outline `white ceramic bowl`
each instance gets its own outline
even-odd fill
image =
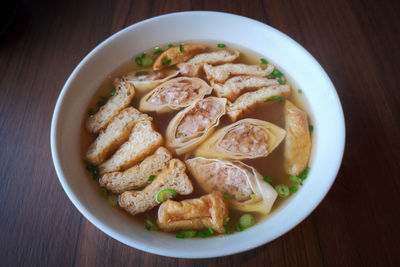
[[[266,243],[282,235],[298,224],[311,213],[324,197],[333,183],[339,169],[344,149],[345,133],[344,117],[339,99],[330,79],[320,65],[306,50],[293,40],[277,30],[257,21],[236,15],[214,12],[182,12],[152,18],[135,24],[113,35],[90,52],[75,69],[65,84],[58,99],[53,116],[51,130],[51,143],[52,155],[56,171],[63,188],[75,206],[86,218],[103,232],[125,244],[144,251],[165,256],[185,258],[201,258],[214,257],[232,254],[251,249]],[[237,44],[259,53],[279,65],[283,72],[288,74],[299,87],[303,89],[303,94],[309,104],[309,110],[314,127],[312,153],[310,165],[311,171],[305,183],[288,204],[261,223],[243,232],[221,237],[195,240],[183,240],[167,235],[145,230],[107,205],[95,190],[87,178],[80,154],[80,131],[89,101],[104,79],[124,61],[155,45],[186,40],[210,40],[216,43],[223,42]]]

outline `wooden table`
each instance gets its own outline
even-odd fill
[[[311,1],[161,1],[51,1],[22,1],[14,22],[0,42],[0,266],[7,266],[241,266],[400,266],[400,126],[400,10],[399,1],[347,0]],[[288,233],[274,241],[251,251],[232,256],[210,259],[190,260],[161,257],[134,249],[115,241],[90,224],[75,208],[61,188],[54,169],[50,152],[49,132],[53,109],[62,86],[74,68],[87,53],[107,37],[125,27],[147,18],[171,12],[185,10],[213,10],[229,12],[250,17],[268,24],[291,36],[307,49],[321,64],[335,84],[343,106],[347,130],[345,155],[337,179],[326,198],[310,216]]]

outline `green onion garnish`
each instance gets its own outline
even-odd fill
[[[177,196],[177,192],[175,190],[169,189],[163,189],[165,190],[161,190],[157,195],[157,198],[156,198],[159,203],[161,203],[169,199],[174,198]]]
[[[283,72],[282,74],[278,69],[275,69],[272,74],[280,78],[283,76]]]
[[[149,230],[159,230],[159,227],[155,224],[149,219],[147,219],[145,220],[146,224],[146,229]]]
[[[226,223],[230,221],[230,217],[226,217],[225,221]]]
[[[299,178],[303,180],[305,180],[307,178],[308,174],[308,173],[310,169],[311,168],[307,167],[306,168],[303,173],[299,175]]]
[[[171,59],[167,59],[162,62],[163,65],[167,65],[171,63]]]
[[[202,232],[199,232],[199,236],[203,238],[207,237],[213,234],[215,232],[210,228],[208,228],[208,229]]]
[[[154,175],[150,175],[148,179],[148,181],[152,181],[157,177]]]
[[[264,177],[264,181],[268,183],[272,183],[272,178],[268,176],[266,177]]]
[[[313,125],[309,125],[309,130],[311,133],[314,129]]]
[[[223,197],[225,199],[229,198],[228,197],[228,195],[224,194]]]
[[[279,196],[282,197],[286,197],[288,196],[290,192],[288,187],[285,185],[277,185],[275,188],[278,193]]]
[[[184,133],[180,132],[176,134],[180,137],[184,137],[187,135]]]
[[[228,225],[226,224],[223,225],[225,229],[225,233],[227,234],[231,234],[231,232]]]
[[[94,109],[93,108],[89,108],[88,113],[89,117],[90,116],[94,114]]]
[[[135,61],[138,66],[142,66],[143,65],[142,60],[140,57],[136,57],[135,60]]]
[[[302,93],[302,89],[298,89],[298,93]]]
[[[274,79],[276,76],[272,74],[271,74],[267,76],[269,79]]]
[[[269,98],[265,100],[263,101],[266,102],[267,102],[276,100],[280,98],[279,96],[274,96]]]
[[[255,219],[253,215],[249,214],[243,214],[239,219],[239,226],[240,226],[242,230],[246,229],[254,225],[255,221]]]
[[[281,103],[285,101],[283,100],[285,100],[283,96],[282,95],[279,99],[280,104]]]
[[[110,95],[110,96],[114,96],[116,92],[116,89],[115,88],[111,90]]]
[[[218,46],[216,47],[222,48],[226,46],[225,44],[221,43],[220,43],[216,45]]]
[[[160,48],[159,48],[155,50],[153,54],[156,55],[158,55],[162,53],[164,51]]]
[[[250,196],[252,200],[253,199],[254,200],[256,196],[255,194],[251,194]]]
[[[170,49],[173,45],[172,44],[168,44],[168,46]]]
[[[139,71],[135,73],[135,76],[139,76],[146,75],[149,73],[146,71]]]
[[[297,184],[302,184],[302,179],[296,176],[293,176],[293,175],[289,177],[289,181],[290,181]]]
[[[142,57],[142,66],[146,67],[147,66],[151,66],[153,63],[153,59],[145,54],[143,52]]]
[[[295,186],[291,186],[289,189],[289,190],[291,193],[295,193],[297,191],[297,187]]]
[[[98,108],[99,107],[104,106],[107,102],[107,98],[106,98],[102,96],[101,96],[99,101],[97,103]]]
[[[179,46],[179,51],[182,52],[183,52],[183,45],[181,43]]]
[[[304,171],[304,175],[306,175],[307,176],[309,172],[310,168],[310,167],[307,166]]]
[[[268,61],[264,58],[260,58],[261,64],[268,64]]]
[[[109,195],[108,198],[108,202],[110,205],[114,207],[118,205],[118,196],[113,194],[111,195]]]
[[[231,75],[231,73],[227,73],[227,77],[230,77]]]
[[[145,52],[144,54],[143,52],[141,55],[141,58],[145,58],[146,56]]]
[[[184,230],[180,232],[181,233],[176,234],[176,238],[190,238],[195,237],[196,233],[196,231],[192,230]]]
[[[278,81],[281,85],[285,85],[287,83],[285,81],[280,78],[278,78]]]

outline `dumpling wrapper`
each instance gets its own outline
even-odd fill
[[[175,65],[179,63],[187,61],[192,58],[196,55],[204,51],[207,47],[206,45],[202,44],[185,44],[187,45],[182,45],[182,51],[179,50],[181,50],[179,46],[170,48],[161,54],[155,61],[153,65],[153,69],[155,70],[159,70],[167,67]],[[171,61],[167,64],[165,64],[166,59]]]
[[[236,76],[229,79],[224,84],[216,83],[212,81],[211,84],[214,90],[218,97],[224,97],[231,101],[233,101],[241,94],[246,92],[255,90],[263,87],[274,86],[278,86],[279,82],[274,79],[269,79],[265,77],[249,76]]]
[[[199,77],[204,64],[210,64],[212,65],[232,62],[238,58],[240,54],[240,52],[236,50],[231,50],[224,49],[216,51],[207,53],[202,53],[197,55],[185,63],[179,64],[178,66],[180,69],[180,74],[191,77]]]
[[[307,166],[309,159],[311,151],[311,139],[309,130],[309,126],[306,113],[297,107],[290,101],[286,100],[285,107],[285,121],[287,136],[285,140],[284,155],[284,165],[285,169],[288,174],[298,176],[304,171]]]
[[[183,77],[179,77],[170,80],[158,86],[143,97],[140,102],[139,109],[140,111],[145,112],[154,111],[158,113],[163,113],[175,110],[179,110],[190,105],[195,101],[199,99],[203,99],[205,95],[211,94],[212,89],[206,82],[199,78]]]
[[[127,82],[132,83],[135,87],[136,90],[140,93],[145,93],[153,89],[157,86],[166,81],[177,76],[179,73],[179,69],[166,69],[159,71],[154,71],[151,69],[145,69],[129,73],[123,76],[122,79]],[[141,71],[149,73],[145,75],[140,75],[138,76],[135,74]]]
[[[286,134],[285,130],[271,123],[261,120],[248,118],[229,125],[217,131],[197,148],[194,155],[209,158],[215,158],[232,160],[250,159],[264,157],[268,156],[281,142],[284,138]]]
[[[265,69],[258,65],[237,64],[231,63],[221,65],[213,66],[208,64],[204,64],[203,68],[206,74],[209,81],[213,80],[213,81],[221,83],[225,82],[229,78],[235,75],[241,75],[258,76],[265,77],[272,73],[275,67],[271,64],[267,64]]]
[[[169,123],[166,133],[166,144],[168,148],[175,151],[178,156],[191,150],[211,134],[216,126],[219,124],[219,120],[226,112],[226,104],[227,100],[225,98],[209,97],[204,99],[198,100],[177,114]]]
[[[231,161],[223,161],[216,159],[209,159],[201,157],[196,157],[185,161],[187,167],[192,176],[196,179],[201,188],[207,192],[211,192],[217,190],[227,194],[228,198],[229,207],[233,209],[248,212],[258,212],[264,214],[269,213],[277,196],[275,189],[268,183],[264,182],[261,174],[257,172],[254,168],[239,161],[229,162]]]

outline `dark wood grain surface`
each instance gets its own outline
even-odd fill
[[[0,40],[0,266],[247,266],[400,266],[400,18],[400,1],[353,0],[305,1],[284,0],[274,1],[193,1],[133,1],[75,1],[26,0],[21,2],[13,24]],[[51,159],[49,136],[52,113],[59,93],[68,76],[84,56],[99,43],[112,34],[127,26],[147,18],[167,13],[187,10],[212,10],[229,12],[246,16],[266,23],[284,32],[299,42],[321,63],[336,87],[343,106],[346,123],[346,146],[342,166],[335,183],[325,199],[309,217],[288,233],[268,244],[241,254],[213,259],[189,260],[157,256],[128,247],[109,237],[90,224],[76,209],[63,191],[57,178]]]

